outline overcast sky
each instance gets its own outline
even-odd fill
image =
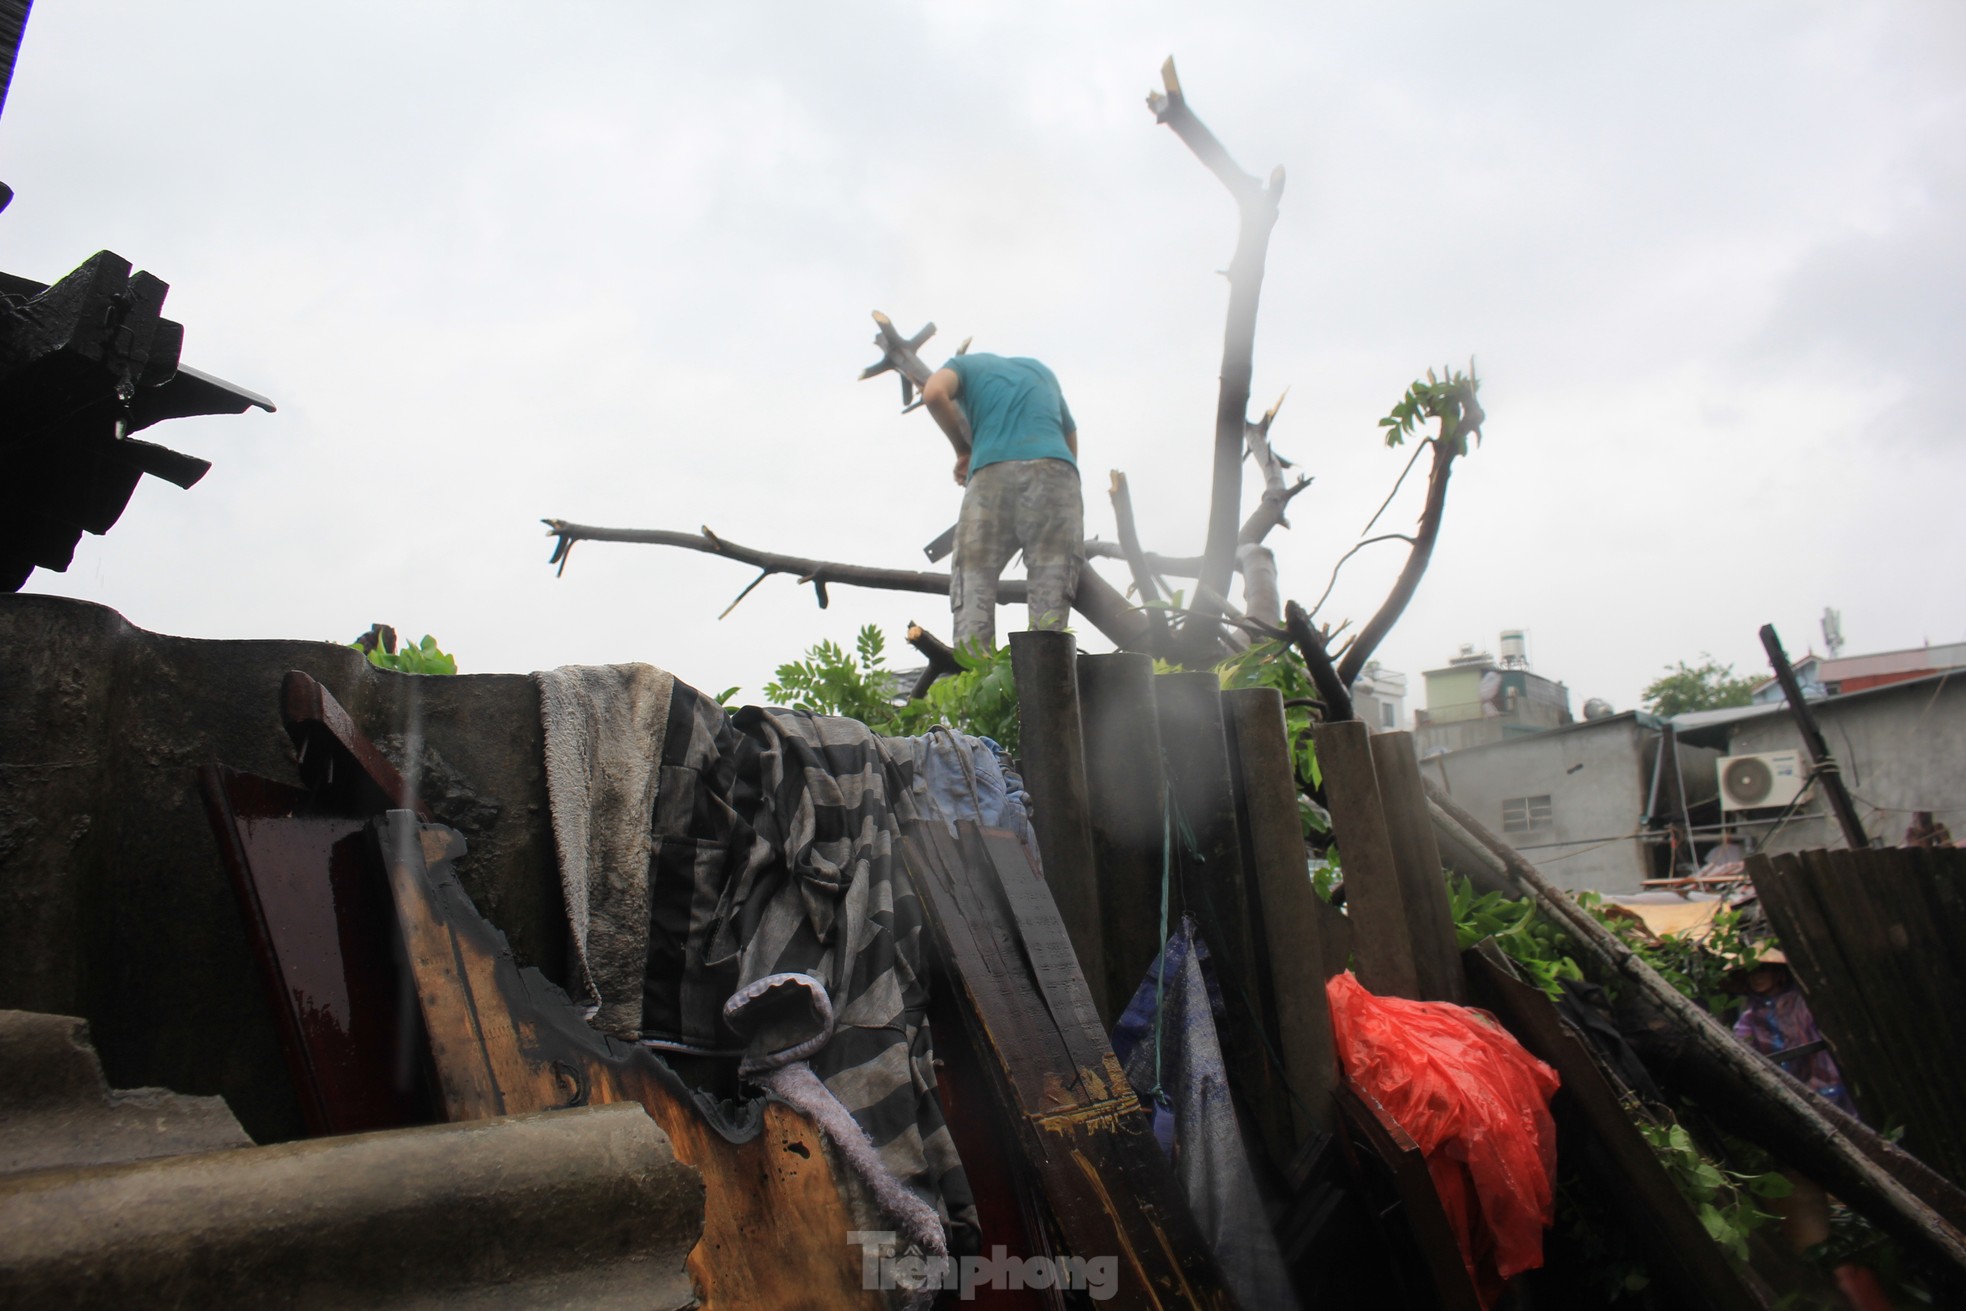
[[[106,247],[167,280],[187,362],[275,398],[279,413],[177,421],[146,435],[215,463],[190,493],[147,478],[117,527],[28,588],[104,602],[150,630],[196,637],[349,639],[376,620],[437,637],[469,673],[646,659],[713,691],[738,683],[754,698],[778,662],[867,622],[949,631],[941,599],[836,588],[826,612],[788,578],[768,580],[726,621],[715,616],[753,575],[737,564],[662,548],[584,543],[556,580],[539,519],[715,531],[750,546],[908,568],[959,507],[945,442],[888,378],[860,384],[877,307],[908,331],[933,318],[932,364],[957,345],[1046,359],[1080,420],[1089,535],[1112,536],[1106,470],[1126,470],[1148,544],[1174,554],[1200,548],[1234,209],[1225,191],[1143,104],[1172,52],[1191,104],[1249,172],[1289,171],[1258,322],[1254,412],[1290,388],[1272,440],[1318,479],[1274,537],[1286,595],[1312,600],[1401,467],[1374,424],[1425,366],[1478,360],[1488,439],[1457,468],[1435,565],[1380,656],[1412,677],[1506,627],[1526,628],[1535,669],[1625,710],[1662,666],[1706,652],[1759,673],[1758,624],[1776,622],[1793,654],[1815,644],[1823,606],[1840,608],[1850,653],[1966,638],[1958,378],[1966,315],[1966,9],[1935,3],[1262,5],[1064,4],[268,3],[263,0],[39,0],[0,123],[0,176],[18,195],[0,221],[0,268],[49,281]],[[1364,621],[1401,564],[1392,544],[1348,564],[1324,616]],[[1418,514],[1417,478],[1388,521]]]

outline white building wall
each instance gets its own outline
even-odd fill
[[[1950,828],[1956,840],[1966,842],[1966,675],[1894,685],[1810,704],[1811,708],[1849,788],[1867,835],[1888,845],[1899,845],[1914,810],[1930,810]],[[1819,793],[1776,832],[1763,823],[1745,827],[1775,852],[1844,846],[1842,835]],[[1735,723],[1729,734],[1728,755],[1804,749],[1799,732],[1785,709]]]
[[[1614,893],[1637,892],[1650,873],[1644,849],[1636,837],[1645,806],[1657,733],[1626,715],[1431,757],[1422,762],[1422,770],[1479,820],[1515,847],[1559,888]],[[1550,797],[1549,828],[1527,833],[1506,832],[1505,804],[1515,799]]]

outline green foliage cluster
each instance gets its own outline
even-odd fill
[[[1414,434],[1423,421],[1444,418],[1443,435],[1456,444],[1455,455],[1466,454],[1466,437],[1471,434],[1478,438],[1482,412],[1476,400],[1479,384],[1471,362],[1469,372],[1463,373],[1448,366],[1443,367],[1444,379],[1429,367],[1424,381],[1414,381],[1388,415],[1378,421],[1388,447],[1398,447]]]
[[[1772,1171],[1735,1172],[1715,1162],[1665,1111],[1632,1100],[1625,1109],[1716,1243],[1743,1261],[1747,1256],[1747,1236],[1754,1228],[1774,1218],[1755,1207],[1754,1198],[1779,1198],[1791,1191],[1787,1179]],[[1491,937],[1525,977],[1554,999],[1561,996],[1561,980],[1584,978],[1567,935],[1538,912],[1529,899],[1513,899],[1494,892],[1477,895],[1468,879],[1449,875],[1449,891],[1460,949]],[[1718,983],[1729,971],[1754,962],[1760,950],[1742,935],[1739,913],[1722,911],[1703,938],[1672,934],[1657,940],[1631,920],[1608,914],[1596,894],[1584,893],[1578,902],[1687,996],[1710,1007],[1737,1003]]]
[[[963,667],[961,673],[936,680],[922,699],[906,703],[897,714],[895,732],[906,735],[922,734],[937,724],[945,724],[960,731],[993,739],[1013,756],[1021,749],[1016,685],[1008,646],[989,653],[973,648],[956,651],[956,658]]]
[[[1671,934],[1659,939],[1631,918],[1606,912],[1598,893],[1582,892],[1576,898],[1604,926],[1656,969],[1676,990],[1725,1022],[1731,1022],[1741,1003],[1741,997],[1726,986],[1729,976],[1752,968],[1759,962],[1766,943],[1746,936],[1743,913],[1729,908],[1718,911],[1702,934]]]
[[[1664,718],[1695,711],[1750,705],[1752,691],[1763,680],[1753,677],[1734,677],[1732,665],[1721,665],[1708,653],[1702,651],[1702,662],[1695,666],[1679,661],[1641,691],[1641,702],[1649,712]]]
[[[936,680],[922,699],[911,701],[886,662],[886,638],[876,625],[862,627],[851,652],[828,640],[809,647],[804,658],[781,665],[763,692],[768,701],[798,709],[858,719],[882,735],[916,735],[938,724],[993,739],[1014,755],[1020,747],[1015,680],[1008,647],[989,652],[967,647],[955,653],[963,672]],[[1302,658],[1287,642],[1263,642],[1223,662],[1215,671],[1224,688],[1274,687],[1282,694],[1293,765],[1300,791],[1310,792],[1323,784],[1311,733],[1314,687]],[[1325,812],[1305,801],[1299,808],[1306,833],[1329,831]]]
[[[1789,1195],[1793,1185],[1781,1174],[1773,1171],[1751,1174],[1724,1169],[1704,1154],[1683,1126],[1666,1119],[1657,1111],[1632,1103],[1626,1107],[1638,1129],[1715,1242],[1740,1262],[1748,1259],[1747,1237],[1756,1227],[1779,1218],[1757,1207],[1756,1199],[1778,1199]]]
[[[977,736],[990,737],[1014,755],[1019,743],[1015,682],[1008,647],[990,653],[971,648],[955,652],[962,672],[937,680],[922,699],[911,701],[885,662],[886,640],[878,626],[868,624],[859,631],[851,654],[829,640],[810,647],[804,659],[781,665],[763,693],[769,701],[814,713],[843,716],[859,720],[878,733],[891,736],[918,735],[940,723]]]
[[[1478,895],[1467,878],[1449,876],[1450,903],[1457,934],[1457,947],[1463,951],[1484,939],[1492,939],[1524,976],[1554,1000],[1561,997],[1561,979],[1583,980],[1584,974],[1569,953],[1569,942],[1557,927],[1537,912],[1530,900],[1509,898],[1496,891]]]
[[[806,657],[777,667],[775,681],[765,686],[764,695],[774,703],[819,714],[835,715],[856,719],[883,733],[896,712],[893,674],[884,668],[885,638],[877,626],[869,625],[860,629],[851,655],[831,640],[823,640],[808,649]]]
[[[433,637],[427,634],[418,643],[390,652],[379,646],[367,649],[360,643],[349,643],[355,649],[364,651],[369,662],[377,667],[407,673],[433,675],[454,675],[458,672],[455,658],[441,650]]]

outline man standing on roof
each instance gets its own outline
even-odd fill
[[[1077,428],[1054,373],[1036,359],[980,353],[953,357],[922,386],[924,404],[956,449],[955,481],[966,488],[955,544],[951,591],[955,645],[994,646],[994,619],[1000,574],[1020,547],[1026,560],[1030,628],[1057,629],[1065,627],[1076,587],[1081,547],[1083,508],[1076,460]]]

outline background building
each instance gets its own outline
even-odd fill
[[[1938,673],[1811,700],[1811,710],[1837,763],[1869,838],[1888,846],[1900,843],[1915,811],[1929,811],[1958,837],[1966,837],[1966,673]],[[1842,837],[1817,787],[1806,782],[1810,762],[1788,708],[1780,702],[1681,715],[1673,721],[1682,741],[1716,749],[1726,762],[1752,756],[1762,758],[1775,778],[1768,805],[1740,806],[1738,797],[1723,799],[1726,820],[1758,849],[1781,851],[1843,846]],[[1800,776],[1793,782],[1779,774],[1790,756]],[[1853,665],[1860,657],[1821,665]]]
[[[1351,688],[1355,715],[1373,731],[1393,731],[1402,728],[1406,719],[1404,703],[1407,691],[1407,678],[1405,674],[1385,669],[1376,660],[1369,661]]]
[[[1913,680],[1949,670],[1966,669],[1966,643],[1952,643],[1847,657],[1806,655],[1792,663],[1805,698],[1832,696]],[[1755,704],[1783,704],[1783,694],[1778,682],[1771,677],[1756,688],[1751,695]]]
[[[1542,731],[1527,730],[1478,745],[1424,756],[1421,771],[1540,869],[1557,887],[1614,894],[1637,893],[1646,879],[1670,876],[1676,864],[1683,874],[1697,865],[1701,851],[1719,841],[1715,748],[1680,743],[1675,751],[1661,749],[1674,740],[1668,724],[1644,712],[1628,711]],[[1689,842],[1689,831],[1703,842]]]
[[[1446,667],[1424,672],[1427,707],[1415,713],[1415,744],[1422,758],[1444,751],[1455,751],[1550,730],[1573,723],[1566,686],[1530,671],[1524,635],[1519,629],[1501,633],[1501,659],[1466,643]]]

